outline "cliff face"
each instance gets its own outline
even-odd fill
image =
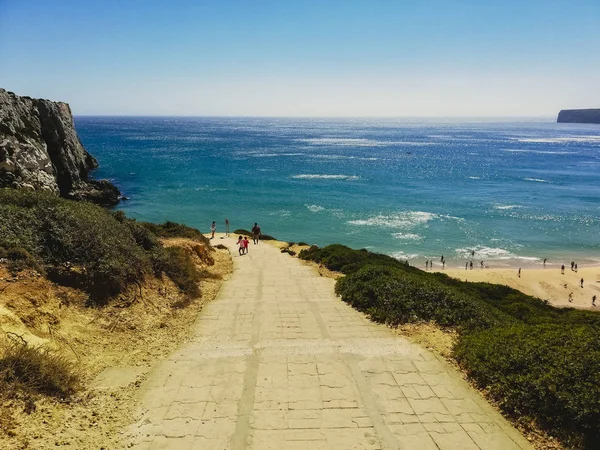
[[[88,179],[89,172],[98,167],[97,161],[84,149],[76,133],[69,105],[65,103],[19,96],[0,88],[0,187],[26,188],[34,190],[45,190],[64,197],[110,205],[118,204],[120,193],[117,188],[106,180],[97,181]]]
[[[557,119],[557,123],[583,123],[600,124],[600,109],[577,109],[573,110],[562,110],[560,111]]]

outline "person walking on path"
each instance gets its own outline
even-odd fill
[[[253,229],[252,227],[253,243],[257,245],[261,234],[261,232],[260,228],[257,223],[255,223]]]
[[[228,219],[226,217],[225,220],[225,231],[227,238],[230,234],[230,224]]]
[[[585,279],[581,278],[580,283],[580,287],[583,288],[584,286],[584,280]]]
[[[247,236],[245,236],[243,240],[244,253],[247,254],[248,254],[249,245],[249,241]]]
[[[564,263],[561,267],[561,274],[565,275],[564,274],[564,272],[565,268]]]
[[[239,248],[238,250],[240,256],[244,254],[244,247],[243,240],[243,236],[239,236],[239,238],[237,244]]]
[[[596,306],[596,300],[597,296],[595,295],[593,295],[592,300],[592,306]]]
[[[216,223],[214,220],[211,225],[211,239],[213,239],[215,235],[216,229]]]
[[[571,268],[572,272],[574,270],[574,266],[575,264],[573,260],[571,263]]]

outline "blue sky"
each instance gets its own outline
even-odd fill
[[[76,114],[332,116],[409,116],[554,115],[561,108],[600,107],[600,1],[476,0],[465,1],[437,0],[322,1],[200,0],[145,1],[87,0],[0,0],[0,87],[25,95],[68,101]]]

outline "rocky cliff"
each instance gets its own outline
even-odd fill
[[[105,205],[113,205],[119,202],[120,192],[116,187],[106,180],[90,180],[89,172],[98,167],[97,161],[83,147],[76,133],[69,105],[65,103],[19,96],[0,88],[0,188],[9,187],[48,191],[67,198],[91,201]]]
[[[560,110],[557,120],[558,123],[583,123],[600,124],[600,109],[576,109],[572,110]]]

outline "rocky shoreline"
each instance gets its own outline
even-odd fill
[[[39,191],[47,191],[66,198],[89,201],[106,206],[116,205],[122,199],[119,189],[107,180],[94,180],[90,178],[90,173],[99,166],[97,160],[85,150],[80,141],[74,126],[71,110],[67,103],[20,96],[0,88],[0,188],[21,188]]]

